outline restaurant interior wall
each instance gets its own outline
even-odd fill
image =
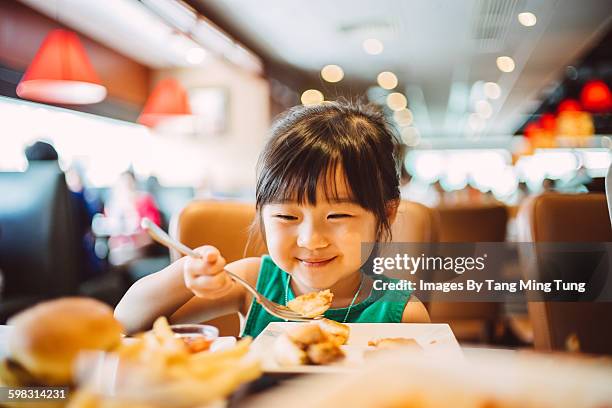
[[[171,165],[177,181],[190,182],[194,186],[217,191],[224,191],[236,195],[250,194],[254,191],[255,175],[255,168],[257,157],[263,146],[270,121],[270,91],[268,81],[215,57],[209,56],[207,61],[203,66],[195,68],[183,68],[155,71],[153,84],[162,78],[170,76],[177,79],[188,91],[198,89],[225,89],[227,94],[226,113],[226,123],[224,131],[218,134],[191,133],[157,132],[153,131],[155,149],[174,156],[164,158]],[[178,170],[176,166],[183,166],[183,171]],[[204,112],[202,120],[207,120]]]

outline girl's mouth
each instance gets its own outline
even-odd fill
[[[303,259],[297,258],[303,266],[305,266],[311,268],[323,267],[332,262],[336,257],[335,255],[334,257],[325,259]]]

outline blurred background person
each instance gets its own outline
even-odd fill
[[[93,202],[89,203],[86,199],[85,188],[77,171],[74,165],[65,175],[67,184],[70,191],[70,212],[72,213],[77,236],[79,240],[78,245],[81,251],[78,255],[79,261],[81,278],[85,280],[101,273],[104,271],[104,267],[99,258],[95,256],[94,245],[94,240],[91,231],[92,216],[98,211]],[[59,156],[53,145],[44,141],[36,141],[25,149],[25,156],[28,162],[30,168],[40,162],[49,163],[54,163],[57,167],[57,172],[62,172],[58,162]]]
[[[156,225],[161,225],[161,215],[153,197],[150,193],[138,190],[136,178],[132,170],[122,173],[110,192],[104,210],[105,215],[111,227],[109,242],[109,261],[116,265],[126,263],[145,254],[153,242],[147,233],[140,227],[140,223],[143,218],[150,218]]]

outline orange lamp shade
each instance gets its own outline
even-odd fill
[[[525,126],[524,131],[524,136],[530,139],[538,135],[542,130],[542,129],[539,123],[535,122],[531,122]]]
[[[105,97],[107,92],[93,68],[77,35],[73,32],[60,29],[52,31],[48,34],[17,87],[16,94],[22,98],[50,103],[71,104],[90,104],[102,101]]]
[[[168,78],[159,82],[153,90],[146,102],[143,110],[137,121],[149,127],[155,127],[164,120],[179,116],[192,114],[186,90],[181,85],[176,79]]]
[[[594,112],[605,112],[612,109],[612,95],[610,90],[606,83],[600,80],[596,80],[592,81],[589,81],[583,88],[581,92],[581,100],[582,104],[586,110]]]

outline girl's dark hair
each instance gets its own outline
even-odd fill
[[[271,127],[269,139],[258,161],[256,192],[257,221],[262,229],[261,211],[264,205],[275,202],[296,201],[301,204],[316,205],[317,184],[321,183],[327,200],[338,198],[335,174],[337,168],[342,168],[351,200],[373,213],[377,221],[376,239],[391,238],[391,228],[387,213],[390,202],[399,198],[400,143],[380,110],[371,106],[343,101],[313,105],[293,107],[278,117]]]

